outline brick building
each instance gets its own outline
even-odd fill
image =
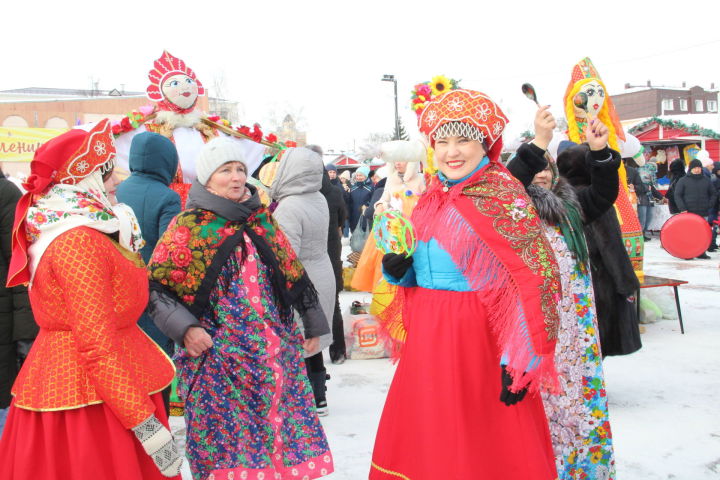
[[[632,87],[627,83],[625,92],[611,96],[621,120],[637,119],[667,115],[704,114],[718,114],[718,91],[712,83],[710,89],[706,90],[697,85],[686,89],[684,84],[681,88],[653,87],[649,81],[647,87]]]
[[[107,91],[93,90],[80,90],[32,87],[13,90],[0,91],[0,127],[22,127],[64,129],[70,128],[75,125],[94,122],[104,118],[116,120],[128,113],[153,102],[146,97],[144,92],[122,92],[115,89]],[[198,107],[207,112],[209,103],[207,95],[198,99]],[[214,103],[218,103],[217,99],[213,99]]]

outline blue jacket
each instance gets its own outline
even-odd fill
[[[138,220],[146,245],[140,250],[143,258],[147,264],[157,242],[169,223],[181,210],[179,195],[168,187],[177,170],[178,164],[178,155],[174,144],[167,138],[159,134],[144,131],[133,138],[129,154],[130,177],[119,185],[116,194],[118,201],[129,205],[133,210]]]
[[[180,196],[168,187],[178,168],[178,155],[174,144],[167,138],[159,134],[144,131],[133,138],[129,153],[129,164],[131,176],[119,185],[116,194],[118,201],[131,207],[137,217],[146,245],[140,250],[145,263],[149,261],[156,244],[170,222],[181,210]],[[173,353],[171,341],[158,329],[147,314],[143,314],[139,321],[140,327],[160,346],[169,354]]]

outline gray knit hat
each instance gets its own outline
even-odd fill
[[[213,173],[221,166],[226,163],[236,161],[241,162],[247,170],[247,163],[245,159],[243,151],[238,142],[226,137],[221,136],[213,139],[204,145],[197,159],[196,166],[197,179],[201,185],[206,185]]]

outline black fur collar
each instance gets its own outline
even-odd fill
[[[572,204],[582,216],[583,214],[574,189],[562,176],[552,190],[530,184],[526,189],[533,202],[540,217],[548,223],[557,226],[566,215],[565,202]]]

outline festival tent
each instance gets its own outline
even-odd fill
[[[662,178],[667,173],[667,165],[677,158],[683,158],[687,164],[701,150],[706,150],[713,161],[720,161],[720,134],[716,130],[720,125],[717,115],[703,114],[690,114],[659,117],[655,116],[647,119],[624,122],[629,132],[635,135],[645,148],[646,161],[662,151],[666,159],[664,164],[658,164],[658,179]]]

